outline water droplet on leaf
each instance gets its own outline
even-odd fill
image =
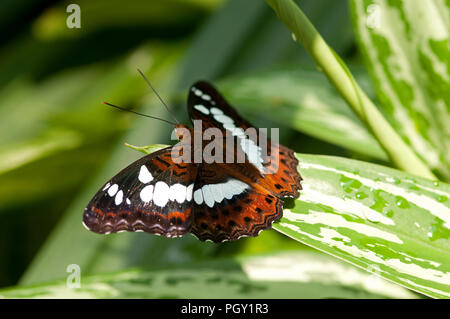
[[[356,198],[361,199],[367,198],[368,196],[368,195],[362,192],[358,192],[357,194],[356,192]]]
[[[402,197],[401,196],[397,196],[396,199],[396,205],[400,208],[408,208],[410,207],[408,201]]]

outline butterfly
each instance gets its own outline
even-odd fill
[[[234,241],[242,237],[256,236],[263,230],[271,228],[273,222],[281,219],[283,211],[283,199],[287,197],[296,198],[301,187],[301,177],[297,169],[298,161],[292,150],[269,139],[264,133],[258,132],[255,141],[245,134],[247,129],[257,129],[238,114],[212,85],[204,81],[198,81],[189,90],[187,105],[188,113],[195,129],[176,123],[174,130],[180,142],[176,145],[164,148],[143,157],[121,171],[101,187],[84,210],[83,223],[87,229],[96,233],[106,234],[124,231],[137,232],[141,231],[167,237],[177,237],[191,233],[202,241],[209,240],[215,242]],[[210,155],[226,160],[220,161],[196,161],[192,154],[186,156],[186,148],[190,146],[193,152],[206,150],[206,142],[200,143],[200,148],[195,146],[192,138],[187,140],[186,136],[204,133],[213,128],[228,137],[234,143],[223,146],[224,139],[215,138],[216,153],[221,150],[223,155],[214,154]],[[181,160],[175,156],[177,152],[190,160]],[[201,121],[202,125],[201,129],[195,128],[196,121]],[[260,145],[264,141],[267,149],[263,153]],[[242,161],[236,161],[239,154],[244,156]]]

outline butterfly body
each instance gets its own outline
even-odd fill
[[[254,127],[240,117],[237,113],[212,86],[205,82],[198,82],[191,87],[188,99],[188,111],[191,119],[194,123],[194,128],[179,124],[175,125],[175,134],[180,142],[174,146],[168,147],[145,156],[127,167],[102,186],[84,210],[83,223],[87,229],[97,233],[105,234],[123,231],[142,231],[167,237],[178,237],[190,232],[202,240],[210,240],[216,242],[227,240],[236,240],[244,236],[257,236],[261,230],[270,228],[273,222],[282,217],[282,197],[297,197],[301,179],[297,169],[298,162],[293,151],[277,143],[273,143],[260,132],[256,139],[266,142],[266,152],[262,152],[261,146],[243,133]],[[223,134],[219,137],[196,139],[197,134],[201,137],[207,133],[209,128]],[[202,128],[196,127],[196,120],[201,121]]]

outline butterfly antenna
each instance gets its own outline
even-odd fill
[[[121,110],[139,115],[150,118],[162,121],[168,123],[172,125],[176,125],[176,123],[173,123],[164,119],[149,115],[141,113],[128,109],[115,105],[112,104],[107,102],[103,102],[103,104],[116,108]]]
[[[155,94],[165,107],[166,109],[176,122],[178,125],[179,123],[179,122],[171,111],[167,105],[158,93],[153,87],[150,82],[140,69],[138,67],[138,71]]]

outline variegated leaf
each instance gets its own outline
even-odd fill
[[[400,171],[373,164],[341,158],[324,156],[299,155],[299,171],[304,179],[302,183],[303,189],[291,208],[284,208],[284,216],[274,228],[291,237],[313,247],[328,253],[394,282],[432,297],[450,298],[450,185],[415,177]]]
[[[352,0],[352,13],[356,32],[361,49],[365,57],[382,107],[391,123],[409,145],[442,177],[450,180],[450,43],[449,36],[450,24],[449,20],[450,4],[449,0],[410,0],[406,1],[370,0]]]
[[[127,270],[112,274],[105,274],[94,276],[81,276],[78,287],[74,287],[75,280],[70,279],[30,286],[19,286],[1,290],[0,298],[196,298],[418,298],[415,294],[403,288],[361,271],[349,265],[319,253],[310,251],[291,251],[262,256],[241,256],[237,258],[165,267],[164,269],[144,270]]]

